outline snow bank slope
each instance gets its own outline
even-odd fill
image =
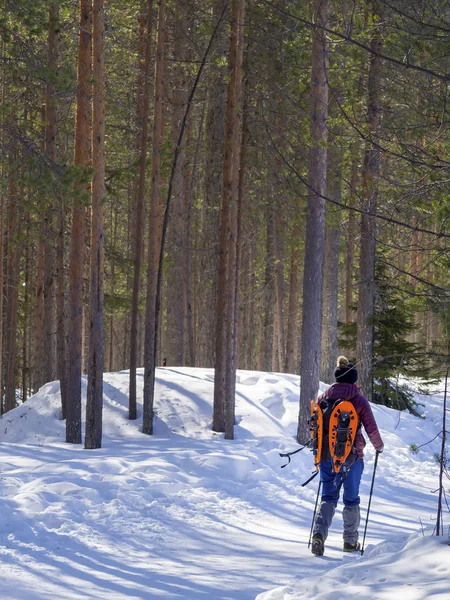
[[[104,439],[102,448],[91,452],[65,443],[65,425],[60,419],[59,385],[53,381],[26,403],[0,418],[0,597],[6,600],[111,599],[253,600],[259,593],[314,575],[316,582],[337,565],[347,566],[341,550],[341,522],[338,514],[327,544],[326,558],[320,561],[309,554],[307,544],[317,488],[316,481],[304,489],[300,484],[311,474],[312,458],[308,451],[296,455],[285,470],[278,452],[296,448],[295,437],[298,408],[298,377],[280,374],[239,371],[236,392],[236,440],[228,441],[211,431],[213,371],[208,369],[166,368],[157,371],[155,435],[142,435],[142,416],[135,422],[127,421],[128,372],[105,374]],[[389,448],[382,454],[367,541],[370,547],[360,563],[375,560],[376,543],[411,535],[435,513],[436,468],[431,455],[439,446],[438,439],[415,456],[407,448],[412,443],[420,444],[434,436],[434,417],[423,421],[379,407],[373,407]],[[366,506],[373,458],[373,452],[368,448],[362,495]],[[142,394],[142,372],[138,373],[138,402]],[[312,588],[308,598],[320,597]]]

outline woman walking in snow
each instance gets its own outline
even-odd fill
[[[358,377],[357,369],[345,356],[339,356],[337,363],[337,367],[334,374],[336,382],[329,387],[318,399],[318,404],[324,413],[328,408],[333,406],[336,400],[342,399],[350,401],[355,408],[358,418],[358,424],[355,441],[352,452],[345,461],[345,468],[336,474],[334,470],[328,445],[328,439],[324,435],[324,441],[319,468],[322,487],[321,503],[314,523],[312,543],[312,553],[317,556],[322,556],[324,552],[324,546],[340,495],[340,488],[343,487],[343,500],[344,506],[342,515],[344,524],[343,537],[344,543],[343,548],[344,552],[352,552],[361,549],[358,540],[358,530],[360,522],[360,507],[359,486],[364,467],[363,458],[363,451],[365,444],[365,440],[361,432],[361,424],[377,452],[383,452],[383,443],[368,400],[360,393],[359,388],[355,385]]]

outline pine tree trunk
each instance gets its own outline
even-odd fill
[[[239,114],[242,88],[242,36],[244,0],[231,0],[231,21],[228,69],[229,75],[227,98],[222,187],[222,199],[220,229],[220,245],[216,323],[216,352],[213,417],[213,431],[225,431],[225,439],[234,439],[234,399],[236,368],[236,321],[237,317],[236,308],[236,253],[238,217],[238,195],[241,135]]]
[[[183,257],[184,263],[183,294],[185,306],[184,312],[185,316],[185,337],[186,341],[184,362],[189,366],[196,367],[196,356],[192,288],[192,235],[191,216],[193,208],[193,199],[197,176],[197,167],[199,160],[204,120],[204,111],[200,120],[199,131],[193,163],[191,168],[188,162],[185,173],[184,182],[184,195],[185,199],[184,220],[184,250]],[[191,135],[192,127],[189,127],[187,139],[187,146],[190,146]]]
[[[238,329],[235,333],[236,353],[236,367],[242,363],[239,353],[239,331],[243,331],[243,319],[241,278],[242,272],[244,242],[243,237],[243,223],[247,197],[246,181],[248,164],[248,107],[246,86],[242,91],[242,124],[241,129],[240,152],[238,189],[237,241],[236,280],[236,324],[240,319]],[[241,63],[243,63],[244,41],[244,34],[242,26],[240,29],[240,57]],[[241,15],[240,22],[244,20],[244,14]],[[241,11],[245,11],[245,6],[241,6]]]
[[[289,293],[289,301],[287,327],[287,331],[285,372],[290,373],[297,373],[299,368],[297,359],[298,349],[298,323],[299,285],[299,274],[300,252],[298,242],[294,241],[291,252],[290,276]],[[295,230],[294,240],[298,240],[300,233],[298,226]]]
[[[140,54],[140,63],[139,78],[141,85],[138,102],[138,122],[140,129],[138,133],[139,173],[135,198],[134,217],[135,232],[134,237],[134,267],[131,317],[130,340],[130,378],[129,401],[129,419],[137,419],[136,388],[136,378],[138,343],[139,297],[141,278],[141,268],[143,248],[144,201],[146,188],[146,179],[148,144],[148,125],[150,110],[150,85],[151,45],[153,22],[153,0],[146,0],[141,9],[141,29],[143,33],[139,50]]]
[[[197,359],[198,363],[205,367],[213,367],[215,363],[215,343],[217,295],[219,260],[218,232],[220,227],[220,203],[222,195],[222,183],[223,149],[226,97],[226,69],[218,62],[226,56],[226,36],[219,31],[213,47],[215,58],[209,68],[205,145],[205,181],[204,188],[202,230],[201,236],[200,273],[206,275],[205,282],[201,287],[198,302],[198,309],[199,317],[197,327]],[[215,21],[223,10],[224,0],[215,0],[213,7],[213,17]]]
[[[82,443],[81,420],[81,387],[83,323],[83,281],[85,261],[85,205],[90,191],[88,183],[81,185],[77,185],[74,191],[69,272],[68,341],[67,364],[67,396],[66,441],[70,443]],[[88,169],[90,162],[90,115],[91,75],[91,44],[92,10],[91,0],[80,0],[80,24],[78,44],[78,74],[74,164],[81,169]]]
[[[161,162],[161,149],[163,133],[165,71],[166,5],[166,0],[160,0],[158,15],[158,30],[157,51],[155,73],[155,89],[152,152],[152,175],[149,224],[149,240],[146,311],[145,319],[144,380],[143,433],[152,435],[153,431],[153,408],[157,345],[158,333],[155,320],[156,310],[157,279],[161,244],[162,211],[160,174]]]
[[[34,361],[33,389],[35,394],[44,383],[44,320],[44,274],[45,248],[43,238],[44,234],[42,226],[39,229],[39,238],[37,250],[37,267],[35,293],[36,293],[35,306]]]
[[[66,374],[67,370],[66,355],[66,329],[65,292],[65,228],[65,208],[62,200],[58,211],[57,224],[58,229],[57,252],[57,271],[56,275],[57,285],[57,376],[60,382],[61,399],[62,407],[62,419],[66,419],[67,407],[67,379]]]
[[[44,354],[43,375],[43,379],[42,384],[56,379],[56,277],[55,270],[56,260],[55,243],[56,243],[53,219],[53,210],[49,209],[46,214],[44,226],[45,235],[44,242],[44,288],[43,292],[44,300],[44,328],[43,343],[45,350]]]
[[[363,207],[365,212],[362,216],[361,223],[361,241],[358,298],[357,331],[357,357],[359,377],[359,385],[362,391],[370,400],[372,396],[373,325],[372,320],[374,309],[374,301],[376,288],[375,281],[376,225],[376,218],[370,215],[376,214],[377,206],[378,183],[380,172],[380,151],[376,145],[378,140],[381,121],[381,109],[380,102],[382,67],[381,59],[379,55],[382,49],[382,28],[383,24],[380,4],[376,0],[372,1],[374,20],[373,26],[374,34],[371,43],[371,48],[374,53],[371,57],[368,79],[367,123],[371,138],[367,141],[365,152],[362,176],[363,192]]]
[[[311,103],[311,119],[310,132],[312,143],[309,162],[308,191],[308,207],[304,263],[302,324],[302,335],[300,401],[299,419],[297,436],[300,443],[306,443],[309,436],[307,423],[310,411],[310,401],[316,398],[319,387],[321,355],[322,286],[324,252],[325,208],[323,197],[326,193],[327,153],[328,80],[328,43],[325,31],[316,28],[313,33],[312,54]],[[329,18],[329,0],[315,0],[315,18],[317,23],[327,26]]]
[[[4,290],[4,230],[5,230],[4,223],[5,199],[2,192],[0,192],[0,297],[3,298]],[[3,358],[4,360],[3,343],[3,300],[0,303],[0,415],[3,414],[3,381],[4,365]],[[3,167],[2,169],[2,175],[4,174]]]
[[[43,376],[44,382],[54,381],[57,372],[56,365],[57,361],[56,332],[56,237],[53,208],[49,207],[46,213],[44,225],[45,236],[44,240],[44,341],[45,351],[44,355]],[[57,146],[56,142],[57,128],[57,110],[54,86],[49,81],[46,86],[45,105],[45,144],[47,157],[55,164],[57,159]],[[48,64],[50,69],[56,73],[58,62],[59,4],[51,4],[49,8],[48,43]]]
[[[239,190],[241,167],[242,119],[242,82],[245,11],[245,0],[239,0],[237,9],[236,46],[236,65],[234,71],[234,106],[232,112],[232,166],[230,222],[228,280],[228,296],[227,319],[228,323],[227,336],[226,387],[225,439],[234,439],[235,407],[235,396],[239,307],[238,302],[239,262],[238,258],[239,230],[240,195]],[[223,189],[229,189],[228,176],[224,168]]]
[[[93,115],[92,138],[93,171],[92,194],[91,243],[91,275],[90,296],[91,300],[89,354],[86,417],[86,428],[85,449],[101,448],[102,440],[103,377],[104,358],[103,353],[103,316],[104,294],[103,288],[104,266],[104,212],[103,205],[105,194],[105,66],[104,61],[105,39],[105,29],[104,0],[93,0]]]
[[[5,201],[7,192],[0,188],[0,298],[4,298],[4,252],[5,230],[5,214],[6,208]],[[4,390],[3,386],[4,380],[4,353],[3,340],[4,327],[3,318],[4,314],[3,307],[3,301],[0,301],[0,416],[4,411],[4,403],[3,405]],[[0,114],[1,124],[0,141],[3,146],[5,137],[5,128],[6,116],[5,112],[7,96],[6,75],[6,69],[3,69],[2,77],[1,116]],[[1,173],[2,181],[5,177],[5,166],[4,161],[1,161]],[[3,54],[5,54],[5,41],[3,41],[2,48]]]
[[[253,246],[250,242],[247,252],[247,278],[248,292],[246,300],[245,313],[246,313],[245,322],[245,369],[253,369],[256,356],[254,349],[256,319],[254,314],[255,304],[254,300],[256,287],[256,279],[255,274],[253,271]]]
[[[19,276],[20,246],[17,238],[19,234],[19,217],[18,210],[19,200],[15,175],[16,166],[14,161],[17,157],[13,146],[9,179],[8,221],[7,219],[7,267],[6,290],[6,329],[5,333],[6,341],[5,401],[5,413],[16,407],[16,375],[17,341],[18,295]]]
[[[185,143],[183,142],[179,150],[177,165],[173,180],[173,194],[168,231],[168,240],[171,250],[171,261],[167,266],[167,279],[168,283],[166,296],[167,310],[166,319],[167,323],[164,350],[164,355],[168,357],[169,364],[178,365],[183,365],[184,350],[185,300],[184,295],[180,292],[183,288],[184,267],[183,263],[184,249],[185,210],[184,185],[184,174],[186,163]],[[186,54],[184,37],[189,17],[184,7],[181,4],[175,15],[174,34],[174,52],[172,115],[172,147],[176,148],[180,128],[186,108],[187,96],[187,77],[184,66],[186,59]]]
[[[22,349],[22,402],[26,401],[28,397],[28,373],[29,369],[28,364],[28,325],[29,303],[30,270],[31,261],[30,258],[30,247],[27,241],[25,251],[25,256],[24,273],[25,277],[24,282],[23,315],[23,326]],[[30,226],[29,228],[29,218],[27,218],[26,231],[26,237],[29,241]]]
[[[265,371],[272,371],[273,350],[274,328],[274,291],[273,268],[274,261],[273,238],[273,224],[272,205],[266,206],[266,217],[267,221],[266,228],[266,249],[265,272],[264,284],[262,298],[261,323],[262,323],[260,333],[258,369]]]
[[[338,307],[340,230],[339,217],[333,207],[328,207],[326,219],[323,288],[322,344],[321,357],[321,381],[331,384],[334,380],[334,372],[336,365],[337,343]],[[332,145],[328,151],[329,163],[327,193],[336,202],[341,202],[341,180],[342,176],[340,148]]]
[[[284,329],[284,267],[282,257],[281,244],[281,240],[278,234],[279,228],[279,215],[275,211],[274,218],[274,244],[275,266],[274,272],[275,288],[276,309],[277,321],[277,371],[281,371],[285,362],[285,351],[286,345]]]
[[[323,287],[322,345],[321,350],[321,381],[331,384],[334,380],[334,371],[336,366],[338,327],[339,266],[341,213],[335,209],[342,200],[342,149],[340,145],[343,138],[343,127],[338,123],[335,131],[329,138],[330,144],[328,152],[327,185],[327,195],[333,199],[337,204],[327,206],[326,215],[325,245]],[[344,101],[344,93],[341,87],[334,89],[334,95],[331,103],[330,112],[337,113],[338,109],[334,101],[337,97],[340,106]]]
[[[345,272],[346,281],[345,286],[345,321],[347,324],[353,322],[355,318],[353,303],[354,271],[355,259],[355,239],[357,235],[355,212],[351,208],[348,212],[347,233]],[[360,161],[359,152],[359,146],[356,146],[354,151],[356,154],[353,159],[351,170],[351,174],[349,196],[349,208],[354,207],[357,190],[358,180],[358,165]]]

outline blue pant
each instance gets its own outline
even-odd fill
[[[362,459],[357,459],[351,466],[346,474],[340,473],[336,474],[333,469],[331,461],[322,461],[320,464],[320,477],[322,484],[322,501],[328,501],[332,502],[336,508],[339,498],[339,493],[340,487],[344,489],[343,498],[344,506],[355,506],[360,504],[359,489],[362,474],[364,466]],[[343,476],[344,479],[342,485],[341,484]]]

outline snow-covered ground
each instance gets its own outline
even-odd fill
[[[141,434],[142,419],[127,421],[128,371],[105,375],[104,435],[102,449],[94,451],[65,443],[65,425],[60,419],[59,384],[49,382],[28,402],[0,418],[0,599],[5,600],[139,599],[222,600],[345,600],[423,600],[450,600],[450,550],[447,533],[450,517],[445,509],[446,536],[432,537],[437,505],[438,469],[432,455],[440,449],[439,437],[412,454],[410,444],[423,445],[441,430],[442,393],[419,398],[424,404],[425,420],[374,405],[373,409],[387,448],[379,459],[364,555],[342,555],[342,521],[338,510],[323,558],[312,557],[307,546],[318,483],[316,479],[304,489],[300,485],[312,472],[312,455],[306,450],[294,456],[290,465],[283,469],[279,452],[296,449],[295,437],[298,410],[299,382],[298,376],[248,371],[238,371],[236,440],[228,441],[211,431],[213,370],[169,367],[157,370],[155,433],[152,437]],[[374,451],[368,443],[361,492],[364,522],[373,468]],[[142,392],[142,375],[140,371],[138,391]]]

